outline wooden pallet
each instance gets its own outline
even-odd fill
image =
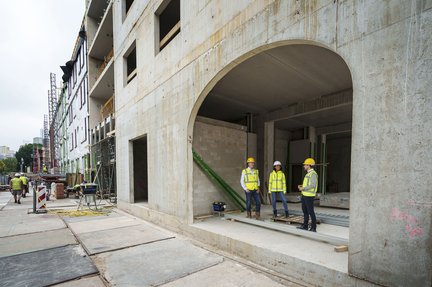
[[[303,224],[303,216],[299,216],[291,215],[287,218],[284,216],[280,216],[275,218],[271,218],[276,222],[284,222],[287,224]],[[317,219],[317,224],[319,224],[321,223],[320,219]]]

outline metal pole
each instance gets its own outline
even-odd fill
[[[37,189],[37,183],[36,180],[32,186],[33,192],[33,213],[36,213],[36,205]],[[35,187],[36,185],[36,189]]]

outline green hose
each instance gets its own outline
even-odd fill
[[[207,165],[197,153],[193,150],[192,151],[194,160],[201,169],[211,180],[214,183],[222,189],[225,193],[242,212],[245,210],[245,200],[231,187],[213,170]]]

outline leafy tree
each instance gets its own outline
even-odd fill
[[[16,172],[18,170],[17,167],[18,163],[16,158],[14,157],[10,158],[7,158],[2,160],[5,166],[4,172],[7,173],[12,172]]]
[[[4,162],[2,161],[4,160],[0,160],[0,174],[3,174],[5,171],[6,166]]]
[[[24,144],[26,145],[22,145],[17,152],[16,151],[15,157],[17,161],[17,167],[18,171],[20,169],[19,165],[21,164],[21,158],[23,158],[24,162],[24,167],[27,166],[31,166],[32,162],[33,146],[33,144]]]

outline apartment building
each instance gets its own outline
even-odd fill
[[[80,30],[73,49],[72,58],[65,65],[61,67],[64,73],[62,77],[63,83],[57,106],[57,129],[56,134],[59,144],[60,162],[59,167],[61,172],[68,173],[79,173],[83,174],[85,179],[90,179],[90,150],[89,146],[90,142],[89,129],[89,106],[88,93],[89,89],[88,74],[87,51],[87,37],[84,23]]]

